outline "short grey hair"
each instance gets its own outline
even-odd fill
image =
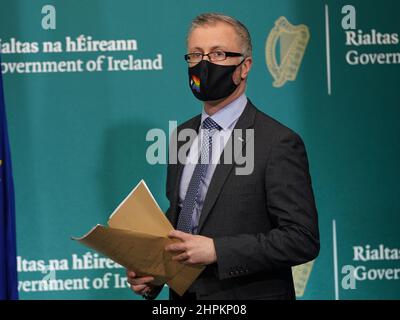
[[[195,28],[207,25],[214,25],[220,22],[228,24],[232,26],[235,30],[241,42],[242,46],[242,53],[246,59],[246,57],[251,57],[252,53],[252,44],[250,34],[248,30],[245,25],[238,20],[230,16],[225,15],[216,13],[203,13],[194,18],[191,23],[187,36],[187,42],[191,33]]]

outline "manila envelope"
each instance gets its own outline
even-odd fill
[[[82,237],[73,239],[93,249],[106,256],[128,269],[136,272],[138,276],[150,275],[154,277],[153,285],[162,285],[166,283],[179,295],[183,294],[204,269],[204,266],[188,266],[172,260],[172,255],[164,250],[166,245],[180,240],[167,238],[168,233],[174,229],[158,205],[144,181],[142,180],[115,210],[111,215],[108,221],[108,227],[97,225]]]

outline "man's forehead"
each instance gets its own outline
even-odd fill
[[[216,24],[207,25],[203,26],[199,26],[193,29],[188,39],[188,47],[191,48],[210,49],[214,49],[218,48],[225,49],[235,46],[239,45],[238,37],[233,26],[225,23],[218,23]]]

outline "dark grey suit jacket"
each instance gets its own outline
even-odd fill
[[[214,239],[217,257],[217,263],[208,266],[188,290],[195,293],[198,299],[295,299],[291,267],[315,259],[319,252],[319,235],[317,215],[305,147],[300,137],[294,132],[260,111],[249,101],[244,111],[237,122],[235,129],[254,129],[254,155],[254,171],[249,175],[237,175],[235,170],[237,163],[217,165],[206,195],[199,223],[199,234]],[[168,164],[166,192],[170,205],[166,213],[173,226],[177,224],[179,212],[178,202],[180,181],[183,169],[183,164]],[[198,130],[201,118],[200,114],[179,126],[178,131],[187,128]],[[244,153],[249,142],[244,141],[242,147]],[[186,142],[178,142],[178,149]]]

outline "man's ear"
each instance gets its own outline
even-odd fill
[[[244,80],[246,79],[251,68],[252,64],[252,57],[247,57],[243,63],[242,62],[241,73],[241,79]]]

